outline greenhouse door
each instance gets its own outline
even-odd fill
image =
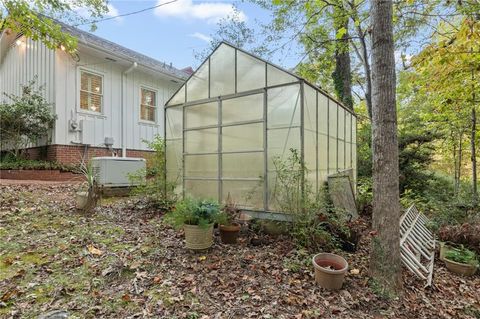
[[[247,95],[238,95],[232,98],[218,99],[206,103],[184,106],[185,127],[184,138],[184,174],[183,178],[185,194],[205,198],[212,198],[224,203],[230,194],[231,200],[241,207],[254,210],[265,210],[265,187],[264,182],[266,173],[265,166],[266,162],[265,145],[266,130],[265,125],[265,97],[264,90],[258,90]]]

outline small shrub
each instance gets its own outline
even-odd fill
[[[275,202],[282,212],[287,213],[292,217],[290,233],[295,241],[298,245],[312,251],[327,250],[331,250],[338,246],[339,242],[339,235],[349,229],[339,221],[338,217],[329,200],[326,189],[323,185],[317,193],[314,192],[311,184],[303,178],[309,174],[296,149],[290,149],[290,153],[288,157],[284,159],[277,157],[273,159],[276,175],[276,180],[274,192],[274,196]]]
[[[36,77],[25,85],[22,85],[22,94],[18,96],[11,94],[4,94],[11,101],[10,103],[4,102],[0,102],[0,135],[2,136],[0,146],[1,151],[6,151],[18,157],[22,148],[26,148],[28,144],[34,143],[40,138],[47,137],[53,127],[57,117],[52,110],[52,105],[46,101],[41,92],[44,88],[35,89],[35,84],[38,78]]]
[[[177,199],[177,197],[174,192],[174,188],[176,183],[167,181],[166,176],[165,163],[165,143],[164,139],[157,135],[152,142],[146,142],[149,148],[155,152],[147,161],[148,166],[147,171],[143,170],[130,176],[131,183],[138,185],[132,189],[132,194],[142,198],[148,206],[165,211],[170,211]]]

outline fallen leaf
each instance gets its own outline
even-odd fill
[[[358,275],[360,272],[360,270],[355,268],[356,269],[351,269],[350,272],[350,274],[354,275]]]
[[[207,257],[203,255],[203,256],[198,257],[199,262],[200,261],[202,261],[206,260]]]
[[[103,253],[104,252],[97,248],[96,248],[91,244],[90,243],[87,247],[88,251],[93,255],[101,256]]]

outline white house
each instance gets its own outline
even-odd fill
[[[63,30],[78,38],[78,52],[72,56],[61,49],[50,50],[43,44],[5,30],[0,34],[0,93],[20,94],[21,86],[37,76],[37,84],[45,86],[45,98],[54,105],[54,110],[58,117],[51,139],[27,151],[31,157],[41,157],[68,163],[77,162],[80,155],[86,152],[91,155],[109,155],[113,152],[120,156],[142,156],[148,148],[143,140],[150,140],[157,134],[164,136],[164,104],[188,76],[188,72],[177,69],[169,65],[79,29],[62,24]]]

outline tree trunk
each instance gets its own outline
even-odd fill
[[[472,173],[473,195],[473,200],[475,204],[478,200],[477,181],[477,172],[476,149],[476,114],[475,105],[476,101],[475,94],[475,75],[473,67],[471,74],[472,80],[472,104],[471,119],[472,123],[471,130],[471,151]]]
[[[476,150],[476,114],[475,107],[473,107],[472,110],[472,118],[471,139],[471,152],[472,172],[473,194],[473,199],[475,203],[476,203],[478,199],[477,180],[477,171]]]
[[[392,296],[401,292],[402,288],[399,223],[400,213],[399,190],[399,173],[397,127],[396,101],[395,90],[396,83],[392,18],[393,12],[392,1],[382,0],[373,0],[371,9],[372,27],[372,122],[373,166],[373,217],[372,221],[373,235],[370,265],[370,272],[376,285],[385,296]]]
[[[348,34],[349,17],[345,13],[345,9],[339,5],[334,7],[334,27],[337,35],[343,30],[344,32],[341,38],[337,41],[335,41],[335,69],[332,75],[336,93],[340,100],[349,108],[353,110],[353,105],[351,71],[351,64],[349,46],[349,32]]]

